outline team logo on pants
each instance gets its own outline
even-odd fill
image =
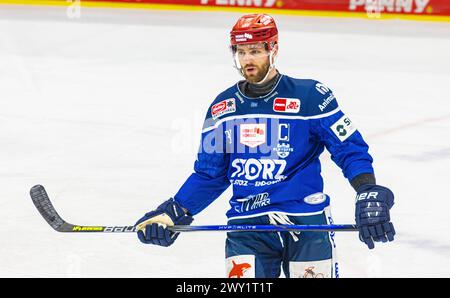
[[[316,267],[312,266],[305,269],[305,274],[304,272],[303,278],[324,278],[324,274],[319,272],[318,273],[314,271]]]
[[[255,262],[255,255],[239,255],[237,256],[230,257],[226,259],[226,263],[227,277],[230,278],[255,278],[255,270],[254,266]]]
[[[332,270],[332,259],[319,261],[301,262],[290,262],[289,265],[290,277],[293,278],[331,278]]]

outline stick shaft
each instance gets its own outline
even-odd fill
[[[207,231],[237,232],[287,232],[295,231],[293,232],[310,231],[319,232],[342,231],[356,231],[359,229],[354,225],[346,224],[344,225],[216,225],[194,226],[179,226],[169,227],[169,229],[175,232],[184,232]]]
[[[37,209],[52,228],[59,232],[92,233],[133,233],[138,230],[134,226],[88,226],[74,225],[64,221],[53,206],[47,193],[43,186],[37,185],[30,190],[31,198]],[[174,232],[191,232],[210,231],[233,232],[291,232],[312,231],[316,232],[347,231],[358,231],[355,225],[344,224],[346,225],[205,225],[199,226],[181,225],[167,228]]]
[[[189,226],[180,225],[178,226],[168,227],[168,229],[174,232],[305,232],[303,231],[316,232],[358,231],[355,225],[211,225]],[[90,233],[133,233],[137,232],[136,226],[82,226],[65,223],[66,224],[55,230],[59,232]]]

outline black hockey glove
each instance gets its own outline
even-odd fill
[[[139,219],[135,225],[138,229],[138,237],[140,241],[146,244],[152,244],[166,247],[172,245],[179,235],[179,233],[174,233],[167,229],[167,226],[180,225],[189,225],[193,222],[193,217],[185,212],[181,206],[172,198],[158,206],[155,210],[145,214],[141,219]]]
[[[390,215],[389,211],[394,204],[394,193],[389,189],[379,185],[371,184],[367,184],[359,187],[357,192],[355,218],[357,226],[359,230],[359,236],[361,241],[365,242],[370,249],[374,249],[374,242],[385,242],[394,240],[395,231],[393,225],[390,221]]]

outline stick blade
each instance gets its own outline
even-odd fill
[[[31,188],[30,193],[31,198],[34,204],[39,212],[42,216],[52,228],[59,232],[65,232],[70,229],[71,225],[66,223],[60,216],[56,211],[51,202],[45,189],[42,185],[36,185]]]

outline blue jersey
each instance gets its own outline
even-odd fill
[[[250,217],[275,212],[293,215],[315,214],[321,212],[329,203],[329,196],[322,195],[323,187],[319,157],[326,147],[331,154],[331,158],[342,170],[345,177],[350,180],[362,173],[373,173],[372,158],[368,152],[368,146],[350,120],[340,109],[335,97],[330,89],[318,81],[292,78],[282,74],[276,85],[268,95],[256,98],[249,98],[240,91],[238,83],[218,95],[208,110],[203,128],[200,149],[194,165],[194,172],[183,185],[174,198],[193,215],[199,213],[217,198],[231,185],[233,189],[228,218]]]

